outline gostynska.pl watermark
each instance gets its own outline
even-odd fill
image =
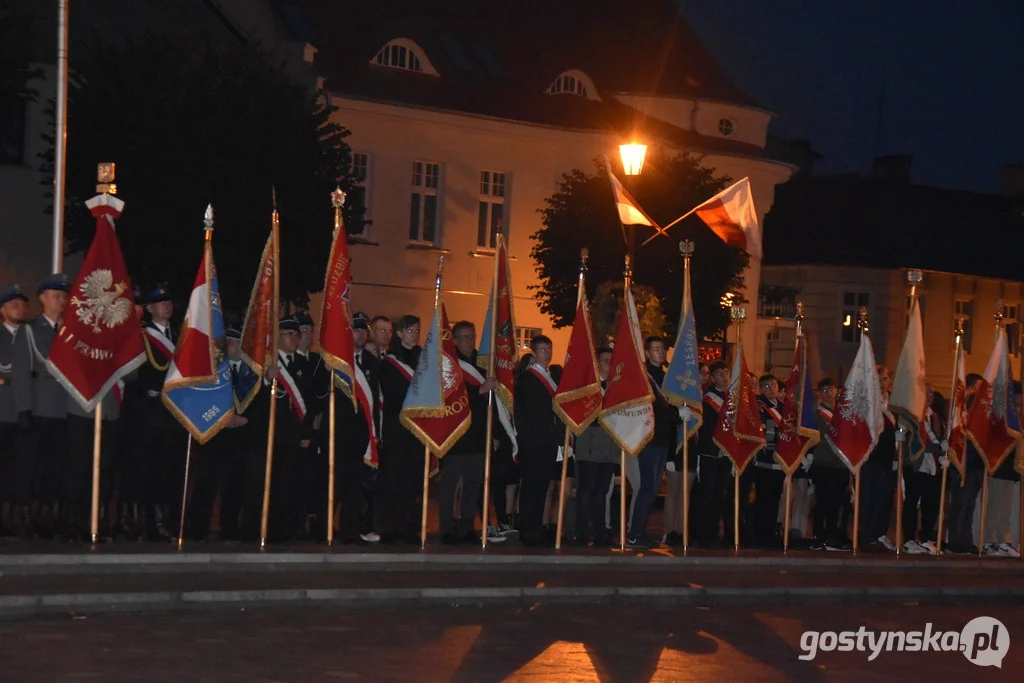
[[[801,636],[800,647],[803,652],[798,658],[805,661],[813,660],[820,652],[868,652],[867,661],[873,661],[883,652],[960,652],[975,665],[1001,667],[1003,659],[1009,650],[1010,638],[1007,629],[999,620],[989,617],[977,617],[968,622],[960,632],[935,630],[931,622],[927,623],[923,631],[872,631],[863,626],[856,631],[806,631]]]

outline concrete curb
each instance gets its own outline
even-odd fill
[[[0,618],[60,613],[89,613],[154,611],[281,606],[343,605],[354,606],[405,605],[445,605],[569,603],[655,603],[687,606],[809,604],[887,604],[911,602],[933,604],[983,604],[991,601],[1003,605],[1024,605],[1024,588],[877,588],[873,587],[803,588],[733,588],[641,587],[568,587],[546,588],[526,587],[378,589],[296,589],[69,594],[21,596],[0,596]]]
[[[825,557],[773,555],[735,556],[722,555],[669,557],[657,554],[534,555],[473,553],[413,552],[400,553],[334,553],[330,552],[224,553],[165,552],[161,553],[128,553],[0,554],[0,574],[29,575],[111,573],[119,571],[146,572],[214,572],[331,569],[342,571],[373,571],[383,569],[410,571],[476,571],[520,569],[545,569],[658,570],[683,568],[734,571],[773,569],[794,571],[901,572],[925,569],[930,572],[982,571],[1009,576],[1024,576],[1024,562],[1008,560],[980,560],[972,557],[912,559],[908,557],[878,559],[864,556]]]

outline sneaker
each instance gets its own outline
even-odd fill
[[[1015,547],[1008,543],[1002,543],[998,545],[1005,554],[1005,556],[1020,559],[1020,553]]]
[[[498,544],[508,541],[507,535],[503,534],[498,527],[489,526],[487,532],[487,543]]]
[[[852,543],[840,540],[838,541],[826,541],[824,545],[824,550],[832,552],[848,552],[852,550]]]
[[[903,544],[902,551],[908,554],[930,554],[930,551],[914,540],[908,540]]]
[[[896,552],[897,549],[894,543],[886,536],[882,535],[883,536],[878,537],[877,542],[881,544],[887,550],[891,552]]]
[[[1001,548],[999,544],[989,543],[984,546],[983,555],[993,557],[1008,557],[1005,551]]]
[[[635,549],[649,549],[653,546],[647,539],[638,537],[627,537],[627,547]]]
[[[918,545],[932,555],[937,555],[937,549],[936,544],[929,540]]]
[[[374,543],[372,544],[380,543],[381,539],[380,535],[375,532],[369,532],[364,534],[360,534],[360,538],[367,543]]]

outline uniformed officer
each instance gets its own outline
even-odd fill
[[[755,493],[755,498],[752,508],[752,528],[754,540],[758,547],[769,549],[781,548],[781,540],[777,532],[777,517],[785,479],[785,475],[774,456],[779,431],[783,423],[782,414],[782,406],[778,399],[779,385],[777,378],[770,374],[764,374],[759,379],[759,391],[758,400],[761,418],[765,430],[766,446],[756,456],[751,468]]]
[[[31,414],[31,434],[33,454],[35,459],[32,508],[36,534],[43,538],[52,538],[58,529],[66,448],[66,413],[68,394],[49,370],[47,363],[52,342],[59,331],[69,285],[67,276],[58,272],[42,281],[37,291],[43,314],[25,325],[33,372],[33,398]]]
[[[32,489],[33,461],[28,434],[32,404],[32,383],[26,332],[21,329],[28,300],[16,283],[0,293],[0,394],[0,535],[14,534],[26,537],[31,533],[30,510]]]

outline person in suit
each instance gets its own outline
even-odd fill
[[[16,535],[28,538],[31,532],[31,514],[30,510],[34,461],[29,434],[32,405],[32,372],[26,334],[22,327],[28,299],[16,283],[0,293],[0,395],[0,535]]]
[[[43,313],[26,325],[32,375],[33,396],[31,414],[31,438],[34,461],[32,512],[37,536],[53,539],[59,528],[61,495],[67,446],[66,437],[67,392],[50,372],[47,363],[52,342],[59,332],[69,285],[67,275],[56,273],[43,280],[36,291]]]

